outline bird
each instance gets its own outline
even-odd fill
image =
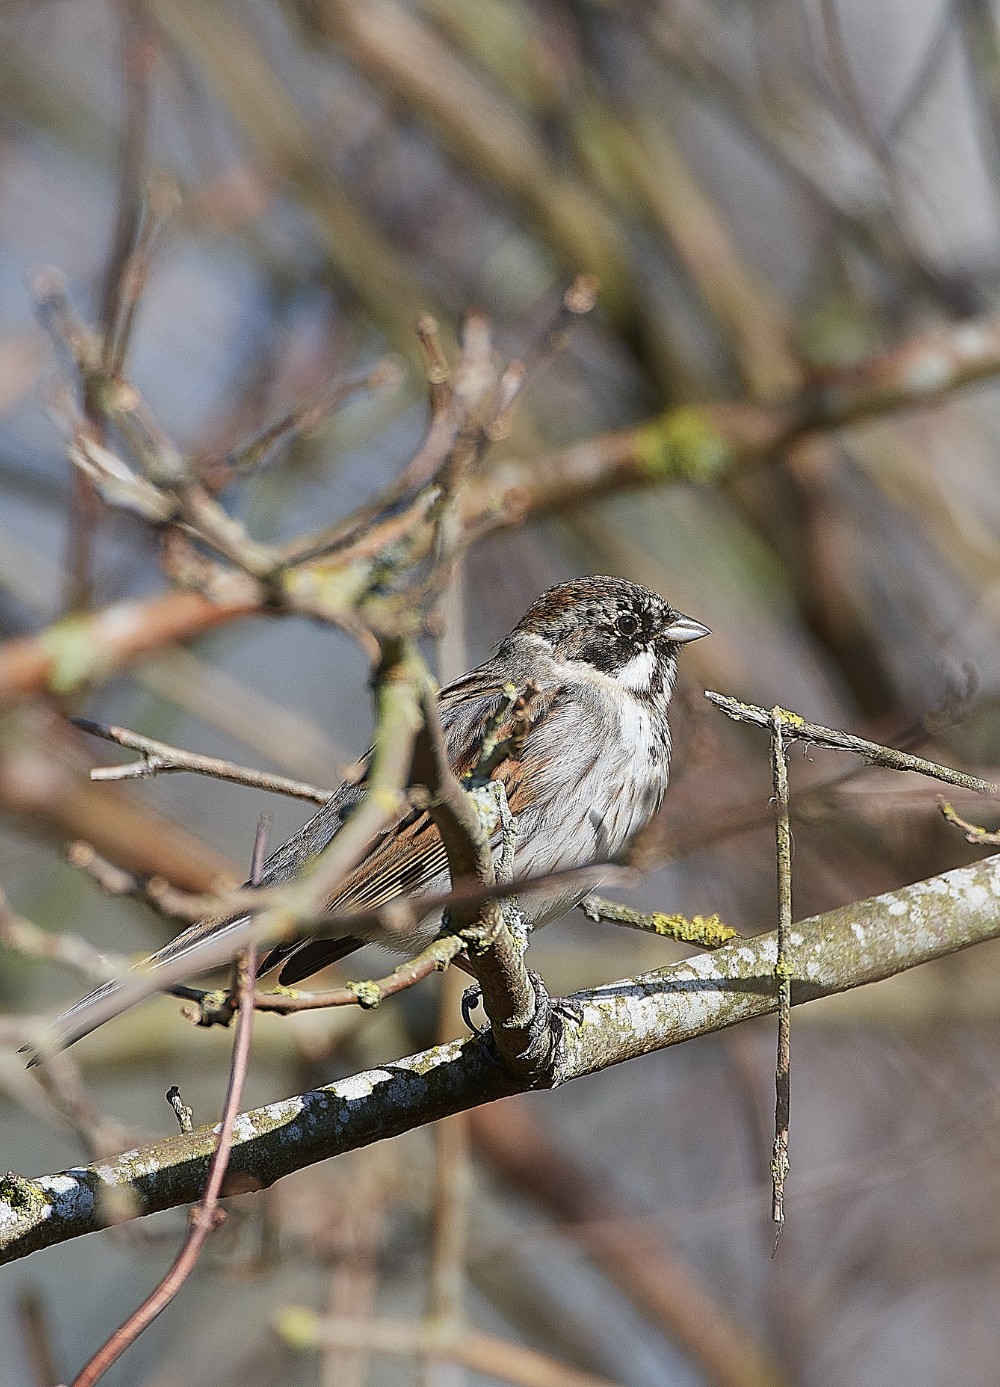
[[[485,737],[512,688],[532,691],[524,706],[518,752],[493,767],[490,778],[502,780],[516,827],[513,863],[515,880],[618,860],[660,807],[670,777],[671,741],[668,714],[680,646],[711,634],[706,625],[677,611],[659,594],[635,582],[612,576],[593,575],[554,586],[539,596],[490,659],[439,691],[440,718],[451,765],[459,777],[477,766]],[[366,944],[379,943],[397,952],[416,954],[434,939],[441,926],[441,907],[420,915],[419,897],[445,894],[451,885],[445,847],[427,808],[412,807],[377,837],[365,857],[325,903],[328,911],[372,911],[404,896],[414,903],[410,925],[402,930],[375,922],[347,935],[278,943],[262,961],[260,974],[279,968],[279,983],[290,987]],[[343,783],[319,812],[269,857],[256,884],[270,887],[290,880],[328,844],[365,795],[364,776]],[[53,1048],[65,1048],[139,999],[118,978],[105,983],[53,1022]],[[236,937],[249,916],[194,923],[140,965],[153,980],[157,966],[188,961],[191,975],[205,968],[199,957],[228,930]],[[565,914],[595,888],[593,878],[519,894],[518,903],[527,932]]]

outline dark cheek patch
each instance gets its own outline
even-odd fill
[[[577,652],[574,652],[573,658],[586,661],[602,672],[609,673],[622,666],[635,651],[634,647],[622,648],[626,644],[609,636],[605,639],[591,640]]]

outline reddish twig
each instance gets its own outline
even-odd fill
[[[72,1387],[91,1387],[169,1304],[193,1270],[207,1237],[225,1218],[218,1205],[229,1161],[234,1127],[248,1068],[254,1009],[254,985],[257,961],[255,945],[251,943],[247,950],[242,972],[236,1035],[225,1107],[218,1140],[201,1201],[192,1214],[189,1232],[175,1263],[156,1289],[111,1337],[75,1378]],[[255,864],[259,854],[255,847]]]

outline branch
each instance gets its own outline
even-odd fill
[[[212,893],[189,893],[172,886],[161,877],[144,878],[123,870],[98,855],[90,844],[79,840],[69,845],[66,856],[71,864],[86,872],[105,894],[127,896],[143,901],[165,918],[194,923],[207,919],[227,919],[237,914],[255,915],[286,902],[295,883],[261,888],[244,887]],[[598,861],[587,866],[516,878],[510,882],[483,884],[467,879],[443,894],[419,897],[421,913],[443,910],[467,910],[488,900],[503,899],[521,889],[553,885],[586,887],[599,881],[629,889],[637,884],[640,874],[631,867]],[[321,929],[346,935],[375,924],[391,930],[393,913],[410,908],[409,898],[400,897],[379,907],[356,911],[317,911],[298,920],[304,935]],[[205,968],[229,961],[229,956],[219,956]],[[672,922],[682,917],[648,917]],[[700,916],[690,923],[698,933]],[[703,942],[698,938],[684,934],[688,942]],[[668,929],[654,931],[681,938]],[[713,916],[702,924],[711,931]],[[173,974],[160,973],[168,982],[173,980]]]
[[[230,1169],[242,1177],[242,1188],[267,1186],[289,1172],[531,1086],[534,1081],[488,1062],[476,1037],[435,1048],[249,1113],[237,1122]],[[793,974],[792,1001],[796,1005],[873,982],[1000,935],[1000,856],[818,916],[792,927],[788,963]],[[544,1082],[552,1086],[776,1010],[777,937],[773,933],[739,941],[667,968],[577,994],[580,1024],[567,1023],[556,1069]],[[215,1143],[214,1129],[201,1129],[109,1161],[34,1180],[10,1174],[0,1185],[0,1257],[8,1261],[99,1228],[101,1199],[124,1189],[134,1195],[136,1216],[198,1199]]]
[[[679,914],[645,913],[590,893],[579,902],[578,906],[587,918],[595,922],[606,921],[708,949],[714,949],[740,936],[738,931],[724,924],[716,913],[706,918],[698,914],[690,920]]]
[[[69,720],[82,730],[111,742],[142,753],[141,761],[118,766],[95,768],[90,771],[90,780],[112,781],[150,778],[158,774],[185,771],[201,774],[238,784],[306,800],[322,805],[328,802],[333,792],[286,777],[236,765],[220,759],[188,752],[116,726],[107,727],[87,719],[74,717]]]
[[[323,1318],[310,1309],[289,1306],[276,1317],[276,1332],[295,1348],[329,1347],[344,1351],[363,1350],[396,1357],[446,1361],[517,1387],[615,1387],[611,1381],[570,1367],[538,1351],[476,1331],[396,1319],[360,1319]]]
[[[968,790],[1000,795],[1000,786],[928,760],[860,738],[848,733],[809,723],[794,713],[779,709],[782,736],[786,741],[798,740],[813,745],[852,752],[864,756],[871,764],[900,771],[913,771]],[[768,729],[772,728],[774,713],[711,691],[706,691],[705,696],[732,719]]]
[[[96,1027],[156,991],[169,990],[184,977],[226,963],[249,944],[270,945],[303,935],[305,927],[324,914],[340,883],[364,856],[376,834],[395,823],[408,804],[403,789],[409,778],[414,740],[421,724],[420,693],[429,676],[417,649],[410,641],[389,640],[375,678],[376,733],[363,799],[324,849],[309,861],[303,844],[294,865],[299,876],[268,895],[266,906],[259,914],[259,893],[251,889],[249,911],[234,918],[227,912],[208,921],[196,944],[171,959],[144,962],[121,978],[116,989],[87,1001],[87,1030]],[[38,1059],[49,1047],[70,1043],[77,1033],[70,1027],[63,1033],[37,1039]],[[230,894],[228,904],[243,897],[243,892]]]
[[[218,1206],[228,1168],[238,1110],[248,1069],[254,1012],[252,1000],[256,968],[256,948],[251,944],[240,968],[241,980],[238,1020],[225,1105],[204,1190],[197,1207],[191,1214],[188,1234],[173,1265],[161,1282],[87,1363],[74,1380],[72,1387],[92,1387],[167,1306],[193,1271],[208,1235],[220,1225],[226,1214]]]
[[[380,390],[392,391],[402,383],[403,373],[400,363],[387,357],[367,374],[334,381],[314,397],[297,404],[251,439],[233,450],[225,459],[222,465],[228,475],[244,475],[267,464],[280,448],[286,449],[299,437],[316,429],[326,416],[338,409],[358,393]]]
[[[383,979],[347,983],[341,987],[318,993],[303,992],[295,988],[278,989],[272,992],[256,992],[254,1000],[255,1009],[281,1015],[340,1006],[355,1005],[371,1011],[387,998],[409,988],[436,971],[444,971],[465,946],[459,936],[447,936],[435,941],[413,959],[408,960]],[[185,994],[204,1011],[210,1012],[200,1024],[211,1024],[210,1016],[214,997],[224,998],[228,995],[185,988]]]
[[[950,803],[939,796],[938,804],[942,814],[946,821],[951,823],[962,830],[966,839],[970,843],[980,845],[1000,845],[1000,833],[979,827],[961,818]]]
[[[524,944],[515,942],[499,899],[487,899],[472,913],[455,908],[449,913],[466,943],[469,962],[482,989],[483,1004],[491,1024],[491,1039],[506,1068],[537,1081],[555,1059],[557,1037],[545,995],[536,990],[523,961]],[[453,885],[471,878],[485,885],[512,878],[511,862],[494,864],[489,835],[498,828],[506,832],[509,815],[503,781],[483,781],[483,769],[498,749],[496,726],[484,740],[481,761],[466,779],[464,788],[452,772],[434,695],[424,692],[424,725],[416,746],[413,777],[425,779],[431,797],[428,806],[445,844]],[[519,700],[510,700],[516,716],[510,741],[521,738],[520,719],[526,716],[527,703],[518,711]],[[524,696],[529,703],[538,687]]]
[[[263,594],[256,583],[242,575],[233,574],[227,595],[218,592],[213,598],[194,592],[167,592],[150,599],[119,602],[95,612],[71,616],[48,627],[36,635],[7,641],[0,645],[0,709],[8,708],[24,698],[49,692],[67,694],[83,688],[93,680],[104,681],[117,670],[166,645],[194,638],[238,618],[263,611]]]
[[[127,969],[130,961],[124,957],[103,953],[81,937],[66,932],[52,933],[44,930],[12,910],[2,889],[0,889],[0,945],[25,957],[51,960],[98,982],[108,981]]]
[[[534,460],[506,460],[464,482],[458,497],[463,545],[493,530],[519,525],[526,517],[625,489],[689,480],[715,481],[734,468],[760,461],[807,431],[836,428],[864,418],[935,400],[963,385],[1000,374],[1000,319],[984,319],[912,340],[890,354],[828,378],[790,404],[770,407],[735,401],[674,408],[634,429],[600,435]],[[33,636],[0,644],[0,708],[43,692],[71,693],[172,642],[185,640],[267,607],[260,585],[244,573],[223,572],[213,584],[211,597],[192,592],[171,592],[149,600],[119,603],[91,615],[69,618]],[[286,600],[299,610],[346,622],[349,609],[336,610],[330,599],[344,573],[322,570],[304,572],[297,584],[287,577]],[[370,564],[380,550],[401,537],[387,521],[349,552],[350,559]],[[399,525],[403,535],[421,523],[419,509]],[[281,552],[284,563],[303,557],[293,545]],[[65,339],[72,329],[62,327],[56,335]],[[344,540],[342,526],[330,534]]]
[[[1000,318],[984,318],[913,338],[894,351],[840,372],[830,372],[788,403],[770,406],[740,401],[676,406],[632,429],[599,435],[533,460],[504,459],[466,485],[462,497],[463,518],[469,538],[521,523],[527,516],[558,509],[626,489],[679,482],[715,482],[731,472],[757,464],[806,433],[832,430],[869,418],[935,402],[960,387],[1000,374]]]

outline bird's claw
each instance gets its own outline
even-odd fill
[[[479,983],[475,982],[463,992],[461,1000],[461,1012],[463,1020],[469,1030],[476,1036],[481,1036],[490,1030],[488,1026],[480,1027],[472,1020],[471,1013],[482,1000],[482,989]]]

